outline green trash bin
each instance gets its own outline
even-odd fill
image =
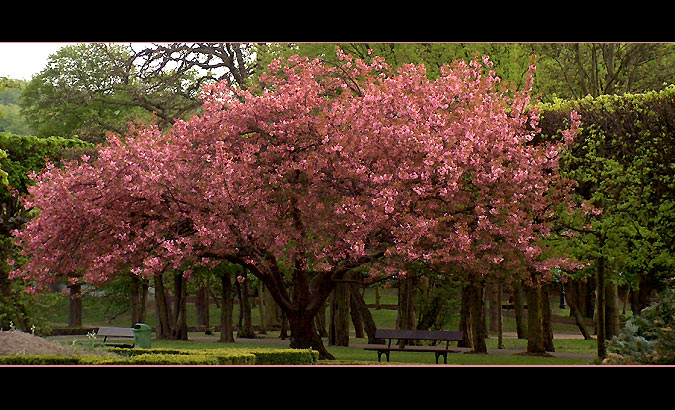
[[[134,348],[144,348],[148,349],[151,348],[151,328],[149,325],[141,323],[137,323],[132,328],[134,336]]]

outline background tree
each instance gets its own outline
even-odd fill
[[[223,43],[180,43],[150,46],[138,51],[129,46],[119,44],[91,43],[63,47],[50,57],[45,69],[33,78],[26,87],[22,95],[21,111],[38,136],[78,136],[82,139],[93,142],[103,142],[107,131],[125,133],[129,122],[156,122],[160,128],[168,128],[176,118],[185,118],[197,112],[201,105],[199,94],[203,84],[210,81],[225,80],[244,87],[248,74],[249,58],[247,45]]]
[[[669,43],[542,43],[526,45],[531,51],[537,55],[540,77],[537,82],[537,91],[541,93],[545,100],[550,101],[555,97],[566,99],[578,99],[587,96],[593,96],[643,92],[653,90],[657,91],[663,89],[665,85],[675,83],[675,44]]]
[[[0,168],[4,173],[4,184],[0,188],[0,295],[0,328],[7,329],[10,321],[23,330],[28,330],[31,325],[42,327],[43,323],[39,323],[36,310],[32,308],[32,304],[41,305],[24,294],[24,287],[19,283],[10,280],[8,274],[12,267],[8,264],[21,260],[20,249],[15,244],[12,232],[23,227],[25,223],[35,216],[35,213],[24,207],[19,197],[26,194],[31,183],[30,174],[38,171],[46,165],[45,160],[57,163],[62,159],[87,150],[90,146],[84,142],[76,139],[52,138],[42,139],[32,136],[20,136],[0,132],[0,149],[4,154],[0,160]],[[71,313],[77,315],[77,309]]]
[[[603,96],[549,105],[545,107],[541,125],[545,135],[563,124],[562,118],[572,109],[579,111],[582,117],[582,129],[580,137],[565,159],[563,172],[578,183],[575,191],[582,203],[582,212],[573,217],[563,216],[558,229],[560,241],[554,246],[576,255],[590,265],[579,274],[596,281],[597,299],[598,357],[605,357],[605,342],[619,332],[618,286],[623,283],[630,286],[636,298],[632,313],[637,314],[648,305],[653,292],[664,288],[673,271],[675,264],[673,244],[674,208],[673,139],[672,122],[675,87],[669,86],[662,91],[620,96]]]

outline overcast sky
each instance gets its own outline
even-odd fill
[[[6,77],[16,79],[30,80],[32,76],[38,73],[44,69],[48,60],[49,55],[54,53],[63,46],[77,43],[49,43],[27,42],[0,42],[0,77]]]
[[[43,70],[46,66],[49,56],[57,51],[67,45],[79,44],[76,42],[69,43],[47,42],[0,42],[0,77],[6,77],[16,79],[30,80],[36,74]],[[140,47],[151,43],[131,43]]]

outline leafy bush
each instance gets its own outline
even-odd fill
[[[207,354],[200,352],[196,354],[148,353],[114,357],[88,355],[82,356],[48,356],[32,355],[0,356],[0,365],[53,365],[57,366],[66,365],[181,365],[255,365],[256,356],[243,350],[239,351],[216,352]]]
[[[310,365],[317,364],[318,358],[318,352],[310,349],[267,349],[263,348],[253,349],[229,348],[215,349],[203,349],[199,350],[187,349],[175,349],[159,348],[151,349],[113,348],[108,350],[119,355],[129,357],[152,354],[167,356],[172,355],[176,356],[193,355],[197,355],[216,356],[224,359],[230,356],[249,354],[253,355],[256,359],[251,363],[218,363],[221,364],[244,364],[267,365]]]
[[[602,364],[644,364],[667,365],[675,364],[675,337],[673,329],[675,325],[675,288],[671,287],[662,293],[659,301],[646,308],[640,314],[630,318],[622,332],[609,341],[607,345],[608,355]]]

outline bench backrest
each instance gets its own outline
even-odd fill
[[[129,328],[111,327],[100,327],[97,332],[97,336],[118,337],[134,337],[133,329]]]
[[[375,338],[382,339],[394,339],[417,340],[432,340],[455,341],[463,340],[463,336],[462,332],[441,330],[437,331],[427,330],[410,330],[402,329],[398,330],[392,329],[377,329],[375,333]]]

